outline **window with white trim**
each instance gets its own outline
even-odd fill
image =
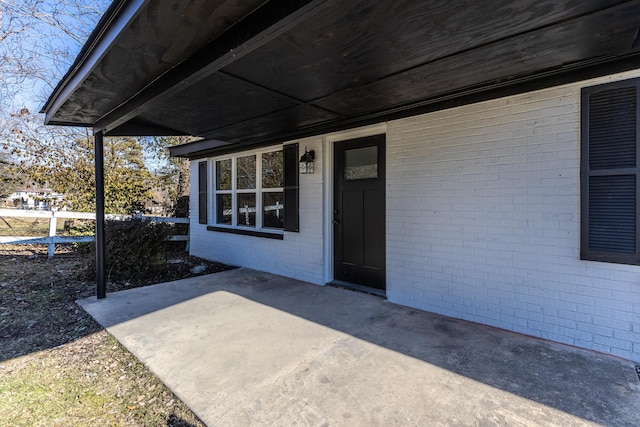
[[[283,150],[273,150],[250,153],[245,153],[214,159],[213,163],[214,173],[214,208],[215,216],[213,220],[216,225],[236,228],[281,230],[285,228],[284,175],[284,161]]]

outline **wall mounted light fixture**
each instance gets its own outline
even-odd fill
[[[315,151],[313,150],[307,151],[305,146],[305,152],[300,159],[299,168],[300,174],[314,174],[314,169]]]

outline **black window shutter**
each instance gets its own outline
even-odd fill
[[[640,85],[640,78],[586,88],[582,89],[581,115],[581,259],[618,263],[635,264],[640,263],[640,251],[638,227],[639,180],[638,143],[638,96]]]
[[[198,163],[198,219],[200,224],[207,224],[207,201],[208,197],[207,174],[207,164],[206,160]]]
[[[285,218],[284,231],[299,232],[299,177],[298,173],[299,167],[299,158],[298,143],[285,145],[283,148],[284,164],[284,184]]]

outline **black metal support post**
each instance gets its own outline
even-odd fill
[[[95,176],[96,198],[96,227],[95,232],[96,254],[96,271],[97,293],[97,298],[102,299],[106,297],[106,282],[105,259],[105,235],[104,190],[104,168],[103,145],[103,133],[100,131],[94,134],[95,152]]]

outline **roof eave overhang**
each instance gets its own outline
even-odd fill
[[[341,40],[347,40],[359,48],[358,55],[367,51],[352,34],[351,26],[341,22],[334,43],[332,27],[343,12],[339,0],[288,0],[280,2],[258,1],[236,14],[228,27],[209,39],[171,41],[174,51],[185,52],[184,56],[161,56],[170,42],[156,42],[157,50],[134,50],[140,40],[153,33],[143,26],[150,10],[157,12],[155,0],[116,0],[110,6],[70,69],[57,86],[42,110],[46,124],[90,127],[107,135],[197,135],[206,139],[171,148],[171,156],[195,159],[349,129],[625,71],[640,68],[640,53],[633,12],[640,11],[640,0],[620,1],[606,7],[594,0],[586,6],[556,12],[571,19],[556,20],[545,13],[529,27],[521,28],[519,21],[476,46],[449,52],[449,56],[427,56],[430,47],[421,45],[425,56],[405,68],[384,68],[390,64],[380,63],[380,72],[362,81],[358,80],[364,66],[378,63],[381,45],[374,49],[348,75],[344,68],[322,68],[329,58],[340,58]],[[139,52],[142,58],[162,58],[166,67],[145,73],[147,63],[138,58],[139,68],[127,74],[138,79],[131,84],[113,67],[124,57],[134,60]],[[373,35],[373,22],[379,22],[388,3],[381,0],[371,20],[355,18],[368,15],[369,7],[355,1],[348,23],[363,22],[359,32]],[[426,75],[445,76],[447,70],[471,70],[476,66],[489,72],[474,79],[469,72],[461,72],[455,84],[443,84],[443,79],[426,79]],[[286,77],[294,74],[280,71],[288,65],[299,72],[309,72],[311,77],[289,83],[287,78],[264,78],[272,70]],[[407,40],[395,43],[398,52],[412,51]],[[465,41],[463,31],[457,39],[446,41],[451,47]],[[181,10],[169,21],[177,25],[186,14]],[[318,46],[319,55],[297,56],[299,52],[312,51]],[[537,55],[539,45],[556,54]],[[585,28],[594,28],[593,37],[583,37]],[[319,22],[315,31],[309,31],[309,22]],[[111,81],[124,82],[121,86],[108,86]],[[393,34],[395,28],[405,28],[396,24],[387,30]],[[294,39],[293,49],[282,50]],[[292,29],[297,31],[297,38],[288,36]],[[451,30],[459,27],[457,22],[451,21]],[[379,40],[390,40],[380,33]],[[193,24],[183,28],[202,28]],[[261,64],[269,64],[262,73]],[[418,0],[409,4],[422,5]],[[172,14],[165,9],[163,16]],[[185,51],[187,44],[194,49]],[[363,99],[359,106],[354,100]]]
[[[69,126],[69,124],[51,119],[58,110],[81,85],[98,64],[118,36],[140,12],[149,0],[119,0],[113,2],[107,10],[92,33],[72,66],[56,87],[40,112],[45,114],[45,125],[62,125]],[[88,127],[92,126],[92,123],[78,123],[73,125]]]

